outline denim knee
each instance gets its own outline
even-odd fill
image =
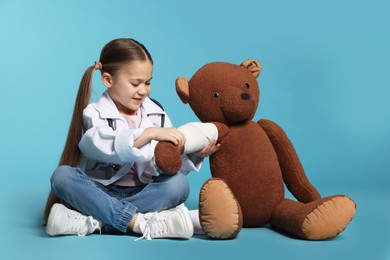
[[[57,167],[55,171],[53,173],[50,180],[51,184],[51,187],[55,194],[57,194],[61,193],[62,189],[66,189],[72,181],[72,177],[76,176],[75,175],[76,168],[69,166],[65,165],[64,165]]]
[[[180,172],[172,176],[169,176],[167,180],[163,182],[165,183],[164,188],[163,194],[166,194],[163,196],[170,196],[173,200],[180,199],[181,202],[183,202],[188,198],[190,191],[190,186],[186,176]]]

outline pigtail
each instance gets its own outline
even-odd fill
[[[74,167],[78,165],[81,157],[81,153],[78,147],[80,141],[83,133],[83,111],[88,104],[91,96],[92,76],[96,66],[90,66],[84,74],[81,81],[76,99],[73,113],[67,137],[64,149],[62,155],[60,159],[59,165],[68,165]]]
[[[101,65],[98,61],[95,66],[92,66],[87,69],[82,78],[79,87],[76,99],[73,113],[67,137],[64,149],[59,162],[59,165],[68,165],[74,167],[78,165],[80,161],[81,153],[78,147],[80,141],[83,133],[83,111],[88,104],[90,99],[92,86],[92,79],[93,73],[95,69],[101,69]],[[46,223],[52,206],[52,205],[60,201],[51,190],[48,198],[45,209],[44,214],[44,219]]]

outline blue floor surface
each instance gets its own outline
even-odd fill
[[[307,241],[296,239],[274,231],[267,227],[259,228],[244,228],[236,239],[225,241],[213,241],[204,236],[195,236],[188,240],[162,239],[134,241],[137,237],[131,236],[99,235],[91,235],[86,237],[66,236],[53,238],[46,236],[42,222],[42,212],[47,193],[43,186],[31,185],[10,184],[5,188],[6,194],[0,198],[3,210],[0,219],[3,224],[0,241],[2,259],[137,259],[241,259],[329,259],[364,259],[383,260],[390,259],[390,210],[389,206],[390,190],[386,187],[375,186],[363,188],[359,186],[327,187],[318,187],[323,196],[339,193],[347,194],[357,202],[357,215],[345,231],[334,239],[326,241]],[[186,204],[190,208],[196,208],[198,185],[194,186]],[[14,187],[18,187],[18,191],[12,194],[11,190],[15,191]]]

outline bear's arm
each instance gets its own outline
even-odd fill
[[[297,200],[304,203],[310,202],[320,198],[320,194],[316,189],[309,181],[307,177],[297,154],[291,142],[281,127],[269,120],[263,119],[257,122],[264,130],[268,136],[277,154],[282,173],[283,179],[287,187]]]
[[[217,143],[219,143],[226,137],[229,132],[229,127],[226,125],[222,123],[218,122],[214,122],[216,121],[212,122],[216,127],[218,131],[218,136]]]

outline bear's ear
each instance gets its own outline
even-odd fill
[[[189,102],[189,84],[185,76],[182,76],[176,79],[176,91],[183,103],[186,104]]]
[[[253,75],[253,76],[257,78],[258,77],[260,73],[262,68],[261,64],[257,61],[252,59],[248,59],[241,63],[240,65],[248,69]]]

